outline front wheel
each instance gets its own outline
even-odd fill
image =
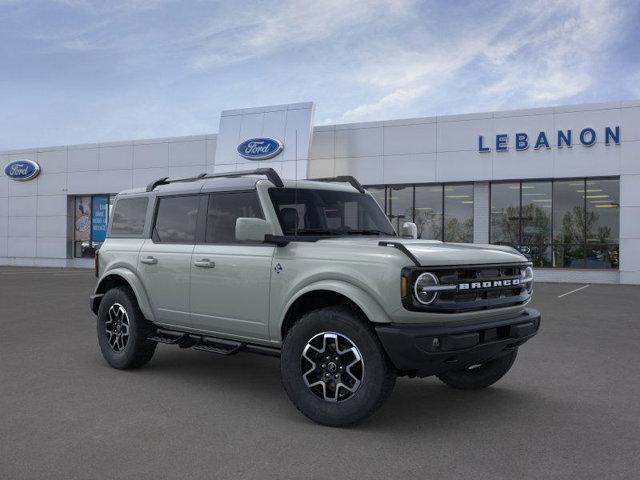
[[[396,374],[373,330],[364,319],[351,310],[343,307],[329,307],[310,312],[299,320],[288,333],[283,344],[281,356],[281,374],[284,387],[289,397],[300,412],[315,422],[330,426],[344,426],[358,422],[373,414],[389,396],[395,384]]]
[[[494,359],[479,365],[473,365],[463,369],[453,370],[437,375],[440,380],[449,386],[457,389],[466,390],[477,390],[485,388],[493,384],[499,380],[510,370],[516,359],[518,349],[514,349],[513,351]]]

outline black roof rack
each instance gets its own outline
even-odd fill
[[[150,192],[160,185],[166,185],[171,183],[186,182],[191,182],[204,179],[215,178],[233,178],[252,175],[264,175],[277,187],[281,188],[285,185],[278,173],[272,168],[257,168],[259,169],[211,174],[205,172],[193,177],[171,179],[168,177],[162,177],[148,184],[146,188],[146,192]]]
[[[357,179],[352,176],[335,176],[337,177],[318,178],[312,179],[308,179],[313,181],[328,182],[343,182],[348,183],[358,190],[361,193],[366,193],[364,188]]]

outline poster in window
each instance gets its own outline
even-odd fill
[[[91,196],[77,196],[75,202],[74,237],[76,241],[90,241],[91,225]]]
[[[108,208],[109,204],[107,195],[94,195],[92,198],[92,219],[91,223],[92,239],[95,242],[104,242],[106,235],[108,220]]]

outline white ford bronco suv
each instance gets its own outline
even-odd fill
[[[162,178],[143,188],[124,191],[116,196],[107,237],[96,257],[97,285],[89,303],[97,318],[97,335],[102,354],[110,366],[121,369],[140,367],[150,361],[159,342],[226,355],[246,351],[280,357],[282,383],[293,404],[306,416],[321,424],[336,426],[352,424],[373,414],[391,393],[397,376],[436,376],[446,384],[459,389],[484,389],[498,380],[513,366],[519,347],[538,332],[541,313],[527,307],[533,291],[533,271],[527,259],[512,248],[488,245],[453,244],[417,239],[415,224],[405,223],[398,235],[376,201],[352,176],[312,181],[283,181],[273,169],[262,169],[176,179]]]

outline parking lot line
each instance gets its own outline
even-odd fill
[[[583,286],[565,293],[558,296],[557,298],[561,298],[568,295],[575,293],[586,288],[590,286],[589,284]]]

